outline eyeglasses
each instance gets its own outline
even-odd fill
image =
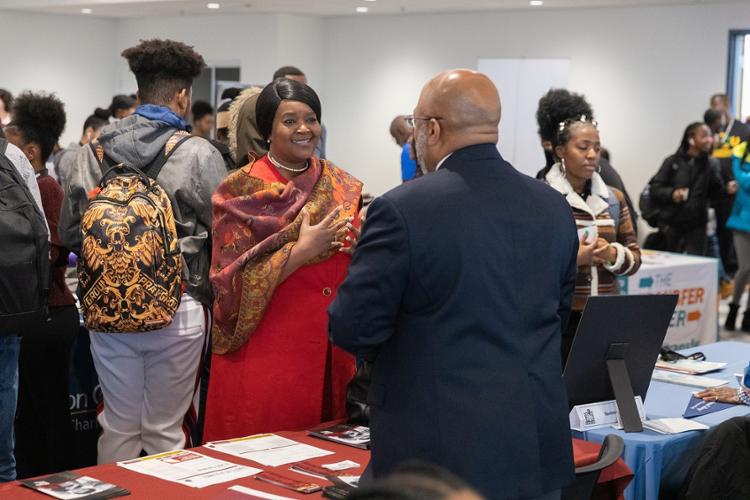
[[[414,128],[417,120],[423,120],[428,121],[432,119],[439,120],[443,119],[444,118],[435,116],[429,117],[431,116],[423,117],[417,117],[413,115],[408,115],[404,117],[404,120],[409,127]]]
[[[704,361],[706,358],[705,354],[701,352],[697,352],[686,356],[671,350],[667,348],[661,348],[660,351],[660,356],[663,361],[670,362],[675,362],[681,360],[688,359],[686,360]]]

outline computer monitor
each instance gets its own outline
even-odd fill
[[[678,299],[678,295],[624,295],[620,296],[598,296],[589,298],[583,312],[564,371],[564,375],[570,408],[579,405],[616,399],[620,410],[621,419],[626,431],[642,430],[633,398],[637,394],[645,401],[647,391],[655,364]]]

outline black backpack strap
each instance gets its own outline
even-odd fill
[[[5,154],[7,147],[8,142],[7,139],[3,138],[0,138],[0,154]]]
[[[165,147],[162,151],[152,162],[141,170],[150,178],[155,180],[164,166],[171,156],[178,148],[182,144],[194,136],[190,135],[186,135],[178,140],[168,152]]]
[[[90,150],[91,149],[98,164],[103,174],[107,173],[116,165],[114,161],[108,156],[106,154],[100,144],[96,140],[89,143]]]

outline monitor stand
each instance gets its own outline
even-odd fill
[[[611,384],[620,416],[620,420],[625,433],[642,432],[643,428],[635,400],[632,386],[625,359],[625,356],[629,343],[614,343],[610,344],[606,359],[607,368]]]

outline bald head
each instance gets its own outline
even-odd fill
[[[390,133],[398,145],[403,147],[403,146],[411,137],[413,130],[407,123],[404,115],[397,115],[392,121],[390,127]]]
[[[501,116],[501,108],[499,95],[495,86],[489,78],[483,74],[472,70],[459,69],[443,72],[428,82],[423,89],[414,114],[417,119],[417,138],[421,127],[429,127],[427,141],[423,146],[423,165],[430,171],[432,162],[436,163],[444,156],[455,150],[475,144],[496,143],[498,139],[498,127]]]

